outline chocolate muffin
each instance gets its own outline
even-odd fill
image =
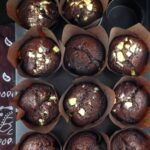
[[[50,124],[54,119],[56,119],[59,114],[58,105],[58,100],[59,102],[58,96],[55,90],[52,86],[41,83],[32,83],[28,88],[24,90],[22,94],[21,93],[19,101],[19,105],[25,112],[25,114],[23,120],[25,120],[33,125],[38,126],[42,126]]]
[[[91,36],[87,35],[75,35],[66,43],[65,48],[66,48],[64,58],[64,64],[67,69],[71,72],[78,75],[93,75],[95,74],[103,68],[105,62],[105,58],[106,52],[104,46],[95,38]]]
[[[59,144],[57,140],[52,136],[47,134],[34,133],[26,137],[24,141],[23,141],[19,147],[19,150],[59,150],[61,149]]]
[[[68,20],[73,24],[75,24],[79,26],[85,26],[90,24],[94,21],[98,19],[102,16],[103,12],[103,7],[100,1],[101,0],[67,0],[64,4],[63,9],[63,13],[64,17]]]
[[[141,85],[140,85],[134,81],[125,81],[121,83],[114,89],[116,96],[116,102],[112,110],[112,115],[118,120],[124,123],[132,124],[137,123],[143,118],[147,111],[148,105],[149,95],[145,88]]]
[[[40,37],[36,37],[31,39],[30,39],[27,41],[25,43],[19,50],[18,64],[24,73],[30,76],[35,77],[39,77],[47,75],[49,75],[55,71],[58,67],[60,63],[61,59],[61,53],[59,48],[55,42],[49,38]]]
[[[80,132],[76,134],[72,137],[71,138],[68,142],[66,147],[65,150],[106,150],[107,148],[107,146],[102,136],[101,135],[97,135],[96,133],[88,131],[82,131],[84,132]]]
[[[126,129],[122,131],[121,131],[113,137],[112,141],[111,142],[111,150],[149,150],[148,138],[142,131],[135,129],[129,128],[131,129]]]
[[[19,4],[17,8],[17,13],[16,11],[19,20],[22,26],[23,26],[28,29],[29,28],[35,26],[42,26],[50,28],[51,27],[57,22],[59,17],[58,8],[55,1],[53,0],[22,0]]]
[[[137,37],[130,35],[122,35],[113,39],[110,45],[109,49],[108,60],[108,64],[111,70],[114,72],[121,74],[131,75],[133,76],[140,75],[144,69],[145,66],[148,62],[149,53],[148,48],[144,42],[140,39]]]
[[[106,109],[107,105],[107,101],[106,97],[104,93],[99,86],[93,83],[83,82],[84,83],[79,83],[71,87],[71,88],[66,95],[63,103],[65,111],[69,117],[72,123],[77,126],[82,127],[94,122],[98,120],[104,113]]]

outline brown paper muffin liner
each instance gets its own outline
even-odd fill
[[[95,38],[104,46],[105,50],[105,61],[101,70],[100,70],[94,75],[97,76],[105,69],[106,65],[107,54],[108,46],[108,36],[105,30],[102,26],[99,26],[87,29],[88,30],[85,30],[79,27],[72,25],[68,24],[64,27],[62,35],[62,46],[61,50],[62,48],[64,52],[63,55],[63,59],[62,66],[65,71],[74,76],[80,76],[78,75],[73,73],[66,68],[64,64],[65,47],[65,45],[70,38],[76,35],[82,35],[80,34],[88,35],[93,36],[91,37]]]
[[[135,124],[131,124],[123,123],[119,121],[110,113],[109,116],[112,122],[116,125],[121,128],[129,127],[133,127],[136,126],[140,128],[146,128],[150,126],[150,103],[149,101],[149,105],[147,109],[147,112],[144,117],[141,121]],[[140,85],[142,85],[149,94],[150,96],[150,82],[146,80],[142,77],[134,77],[127,76],[123,77],[118,81],[114,87],[114,89],[121,83],[125,81],[134,81]],[[115,101],[114,105],[116,103]]]
[[[16,12],[18,6],[21,1],[22,0],[8,0],[6,7],[8,16],[17,23],[20,24],[20,20],[19,22]]]
[[[64,17],[63,12],[63,7],[66,0],[61,0],[59,1],[57,0],[58,5],[58,9],[61,16],[68,24],[72,24],[68,19]],[[99,24],[102,17],[94,21],[90,24],[86,26],[82,27],[83,28],[89,28],[95,26],[97,26]],[[103,13],[106,11],[109,1],[110,0],[98,0],[101,2],[103,9]]]
[[[17,113],[16,114],[16,120],[21,120],[27,128],[31,129],[32,130],[36,131],[40,133],[47,133],[51,131],[56,125],[58,122],[60,118],[60,114],[50,123],[47,125],[41,126],[37,126],[33,125],[25,120],[23,118],[25,114],[25,111],[19,106],[19,102],[21,93],[29,87],[30,87],[31,84],[36,83],[40,83],[45,84],[50,86],[56,90],[52,84],[39,80],[34,80],[28,79],[26,80],[25,80],[21,82],[12,89],[13,92],[16,92],[16,96],[12,99],[10,105],[11,105],[18,109]]]
[[[13,150],[19,150],[20,148],[19,149],[20,146],[27,137],[33,134],[37,133],[39,132],[29,132],[25,134],[24,134],[20,140],[19,143],[14,146]],[[46,134],[49,135],[53,137],[58,143],[60,147],[60,150],[62,150],[62,148],[61,144],[59,140],[54,134],[50,133]]]
[[[32,77],[30,76],[23,71],[18,64],[17,59],[18,61],[18,53],[22,45],[27,41],[32,38],[37,37],[45,37],[49,38],[55,42],[60,49],[61,53],[61,58],[60,63],[58,67],[54,72],[49,75],[53,75],[56,71],[57,72],[60,67],[61,67],[62,63],[62,53],[63,53],[61,49],[61,45],[60,41],[58,41],[56,37],[52,31],[44,27],[33,27],[22,36],[24,37],[22,37],[14,43],[13,44],[9,49],[8,51],[8,55],[7,56],[8,60],[14,68],[16,68],[19,74],[24,77],[30,77],[28,78]]]
[[[121,129],[113,133],[114,134],[110,137],[110,141],[108,150],[111,150],[111,143],[113,139],[115,136],[123,131],[130,129],[131,129],[141,132],[139,133],[143,133],[148,139],[148,146],[150,143],[150,135],[145,133],[144,131],[136,127],[130,127],[122,129]]]
[[[83,76],[85,77],[78,78],[74,80],[72,84],[65,92],[62,96],[59,102],[59,109],[60,113],[66,121],[68,123],[70,123],[71,127],[73,130],[88,129],[96,126],[101,124],[107,116],[111,111],[112,108],[115,101],[115,94],[113,90],[111,90],[111,89],[100,82],[98,80],[91,77],[87,77]],[[84,82],[89,82],[94,84],[98,86],[104,93],[107,99],[107,106],[105,111],[103,115],[96,121],[92,123],[85,125],[87,126],[80,127],[76,125],[71,122],[69,117],[65,111],[64,107],[63,106],[63,102],[67,94],[72,87],[77,84],[81,83]]]
[[[66,150],[68,144],[71,138],[75,136],[76,134],[84,132],[88,132],[93,133],[99,137],[102,137],[102,139],[106,144],[108,150],[109,144],[109,137],[107,136],[108,135],[102,132],[97,131],[99,130],[94,129],[90,129],[88,130],[79,130],[71,134],[67,139],[63,147],[63,150]]]
[[[147,46],[149,52],[149,56],[147,65],[144,67],[142,73],[141,71],[141,75],[145,76],[144,75],[149,71],[150,71],[150,41],[149,43],[150,39],[150,35],[149,31],[141,24],[139,23],[127,29],[125,29],[117,27],[112,28],[110,32],[109,41],[108,52],[109,54],[109,47],[111,43],[114,38],[122,35],[132,35],[142,40],[143,40],[143,41]],[[112,71],[108,64],[108,60],[107,62],[107,68],[111,71],[113,72],[113,69]]]
[[[17,8],[22,0],[8,0],[6,6],[7,14],[9,17],[10,18],[15,22],[24,28],[27,29],[20,21],[17,15]],[[54,28],[54,24],[55,25],[54,23],[50,28]],[[57,0],[55,0],[56,2],[56,6],[58,4]],[[58,19],[59,21],[60,16]],[[57,26],[57,23],[56,24]]]

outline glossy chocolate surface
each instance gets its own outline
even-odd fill
[[[26,0],[24,1],[25,0],[21,1],[19,5],[18,6],[17,11],[17,15],[20,22],[22,26],[26,27],[24,28],[29,28],[35,26],[42,26],[50,28],[51,27],[57,22],[59,15],[57,6],[55,2],[56,1],[50,0]]]
[[[149,53],[148,48],[144,42],[140,39],[137,37],[130,35],[121,35],[123,36],[119,36],[113,39],[110,45],[109,50],[108,60],[108,64],[111,70],[117,73],[122,74],[136,76],[136,75],[140,75],[144,69],[145,66],[148,62]]]
[[[67,0],[64,5],[63,8],[64,17],[66,17],[70,22],[79,26],[85,26],[90,24],[94,21],[98,19],[102,16],[103,10],[102,4],[101,4],[100,0]]]
[[[26,138],[22,143],[19,148],[19,150],[59,150],[61,149],[59,145],[59,144],[55,138],[50,135],[46,134],[34,133],[30,135],[26,137]]]
[[[51,123],[57,117],[59,113],[58,108],[58,96],[54,88],[50,86],[43,84],[38,83],[34,83],[29,87],[21,94],[19,104],[21,108],[25,111],[25,115],[23,119],[27,121],[33,125],[38,126],[43,126]]]
[[[115,90],[116,98],[116,103],[115,103],[113,108],[112,111],[113,116],[120,121],[124,123],[130,123],[128,124],[136,123],[140,121],[141,121],[146,113],[148,108],[148,103],[149,97],[148,93],[145,88],[141,85],[140,85],[133,81],[126,81],[121,83],[113,90]]]
[[[70,71],[75,74],[80,75],[92,75],[97,73],[101,70],[104,65],[105,59],[105,49],[103,45],[98,40],[91,36],[87,35],[77,35],[75,36],[74,36],[67,42],[65,46],[66,50],[65,49],[64,63],[65,67]]]
[[[147,137],[143,132],[135,129],[127,129],[123,131],[114,136],[111,143],[111,150],[149,150],[148,138]]]
[[[82,132],[78,133],[72,137],[71,138],[68,142],[68,143],[65,150],[102,150],[107,149],[106,143],[105,142],[101,135],[98,136],[96,133],[92,132],[84,131],[86,132]]]
[[[25,74],[35,77],[44,76],[46,75],[47,76],[53,73],[58,67],[60,63],[61,57],[61,53],[59,48],[54,41],[48,38],[36,37],[38,38],[33,38],[26,41],[24,45],[20,48],[19,53],[18,64]]]
[[[104,113],[106,109],[107,104],[107,100],[105,95],[101,89],[96,85],[92,83],[81,83],[76,85],[75,85],[70,89],[65,97],[64,102],[64,108],[69,117],[72,122],[73,123],[78,126],[84,126],[94,122],[98,120]]]

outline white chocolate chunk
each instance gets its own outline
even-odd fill
[[[126,54],[128,57],[132,56],[132,53],[129,51],[128,50]]]
[[[58,98],[55,96],[50,96],[50,100],[56,100]]]
[[[116,63],[121,67],[123,67],[123,64],[118,61]]]
[[[93,4],[89,4],[88,6],[87,4],[87,10],[92,11],[93,7]]]
[[[120,62],[124,62],[125,60],[125,58],[122,52],[120,51],[118,52],[117,53],[117,60]]]
[[[119,97],[121,100],[125,97],[125,94],[123,92]]]
[[[127,109],[131,108],[133,105],[133,103],[131,102],[125,102],[124,107]]]
[[[38,17],[39,19],[43,19],[43,15],[42,17],[41,13]]]
[[[83,83],[82,88],[85,88],[85,85]]]
[[[83,8],[83,5],[81,4],[80,3],[79,8]]]
[[[77,101],[77,98],[70,98],[68,101],[70,106],[72,106],[76,105]]]
[[[52,50],[56,53],[57,53],[61,50],[56,46],[54,46]]]
[[[131,40],[129,40],[130,44],[133,44],[133,41]]]
[[[86,4],[87,5],[91,4],[92,1],[90,0],[84,0],[84,1]]]
[[[51,3],[49,2],[47,0],[45,1],[40,2],[40,5],[49,5]]]
[[[118,110],[114,109],[111,111],[115,112]]]
[[[87,21],[88,19],[88,17],[86,15],[83,19],[85,20],[83,21]]]
[[[39,53],[37,53],[36,56],[38,58],[42,58],[43,55]]]
[[[94,93],[98,92],[99,90],[99,88],[97,87],[94,88]]]
[[[125,44],[125,48],[128,50],[130,47],[130,45],[129,44]]]
[[[43,53],[43,48],[41,47],[38,48],[39,53]]]
[[[28,52],[28,56],[31,58],[35,58],[35,56],[33,52]]]
[[[126,37],[125,39],[126,43],[128,41],[128,37]]]
[[[44,111],[44,115],[48,115],[48,111]]]
[[[113,52],[113,57],[116,58],[116,54],[117,53]]]
[[[81,116],[85,116],[85,111],[82,107],[78,112]]]
[[[118,48],[116,49],[122,50],[124,47],[124,42],[120,42],[116,47]]]
[[[130,50],[133,54],[136,50],[137,45],[135,44],[131,46],[130,49]]]
[[[47,102],[47,105],[50,106],[51,106],[51,102]]]
[[[132,76],[136,76],[136,72],[134,68],[132,69],[131,70],[131,74]]]
[[[39,123],[42,127],[44,124],[44,120],[43,119],[39,119]]]
[[[45,62],[47,64],[48,64],[52,61],[50,59],[46,59]]]

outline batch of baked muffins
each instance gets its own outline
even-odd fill
[[[116,27],[112,28],[109,35],[100,24],[103,15],[107,9],[108,4],[108,0],[28,0],[9,0],[7,4],[7,11],[10,18],[27,30],[25,34],[10,47],[8,54],[8,59],[21,76],[28,78],[16,85],[13,89],[18,94],[13,98],[12,103],[18,110],[17,119],[22,120],[26,127],[33,130],[33,132],[28,133],[23,136],[20,141],[15,147],[16,150],[109,150],[150,150],[150,138],[148,134],[143,131],[143,129],[150,126],[150,82],[143,77],[150,69],[150,35],[148,30],[139,23],[127,29],[118,28]],[[49,82],[44,81],[41,79],[53,76],[61,67],[71,76],[76,77],[68,89],[64,89],[64,94],[60,95],[54,86]],[[60,142],[58,138],[54,135],[51,132],[58,123],[60,116],[64,118],[66,122],[75,130],[68,138],[65,143]],[[96,79],[106,68],[110,70],[110,74],[122,75],[121,79],[115,84],[113,90]],[[110,137],[96,129],[105,119],[108,115],[110,119],[120,129]],[[53,28],[56,28],[60,18],[63,18],[67,23],[62,30],[61,40],[52,32]],[[62,130],[68,130],[66,127]]]

